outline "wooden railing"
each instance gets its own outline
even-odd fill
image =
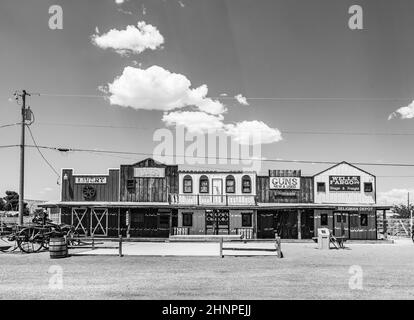
[[[253,239],[254,237],[254,230],[251,226],[250,228],[245,227],[243,228],[236,228],[236,233],[237,235],[241,235],[243,239]]]
[[[189,235],[189,229],[191,228],[187,227],[174,227],[173,230],[173,235]]]
[[[246,194],[238,195],[233,195],[229,194],[225,195],[201,194],[170,194],[169,197],[170,204],[198,205],[223,205],[227,206],[238,205],[256,205],[256,199],[255,195]]]

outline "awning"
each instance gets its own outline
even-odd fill
[[[78,207],[94,207],[117,208],[129,208],[150,207],[168,207],[171,205],[167,202],[116,202],[94,201],[49,201],[38,206],[45,208]]]

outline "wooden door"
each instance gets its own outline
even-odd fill
[[[274,214],[271,212],[258,212],[257,217],[257,222],[258,226],[257,227],[257,234],[258,238],[263,238],[261,239],[268,238],[274,238],[274,233],[275,229],[274,228]]]
[[[205,215],[205,229],[206,227],[205,233],[208,234],[218,235],[219,234],[230,234],[229,214],[229,210],[206,210]]]
[[[349,213],[347,212],[334,212],[334,236],[343,236],[347,238],[349,238],[349,224],[350,222],[349,217]]]
[[[212,202],[215,203],[223,203],[223,183],[222,179],[212,179]]]

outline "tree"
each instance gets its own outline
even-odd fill
[[[17,192],[13,191],[7,191],[5,192],[6,196],[2,198],[3,204],[3,210],[6,211],[18,211],[19,209],[19,195]],[[24,204],[24,215],[29,215],[29,210],[25,201]]]
[[[410,211],[414,209],[414,205],[411,205],[411,203],[409,209],[408,206],[403,204],[398,204],[400,205],[394,205],[393,209],[393,212],[399,215],[399,218],[405,219],[410,218]]]

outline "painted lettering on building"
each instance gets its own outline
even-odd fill
[[[270,189],[283,189],[296,190],[300,189],[300,178],[298,177],[270,177]]]
[[[360,191],[360,176],[329,176],[329,191],[340,191],[351,192]]]
[[[107,178],[105,177],[75,177],[75,183],[78,184],[106,184],[107,182]]]

